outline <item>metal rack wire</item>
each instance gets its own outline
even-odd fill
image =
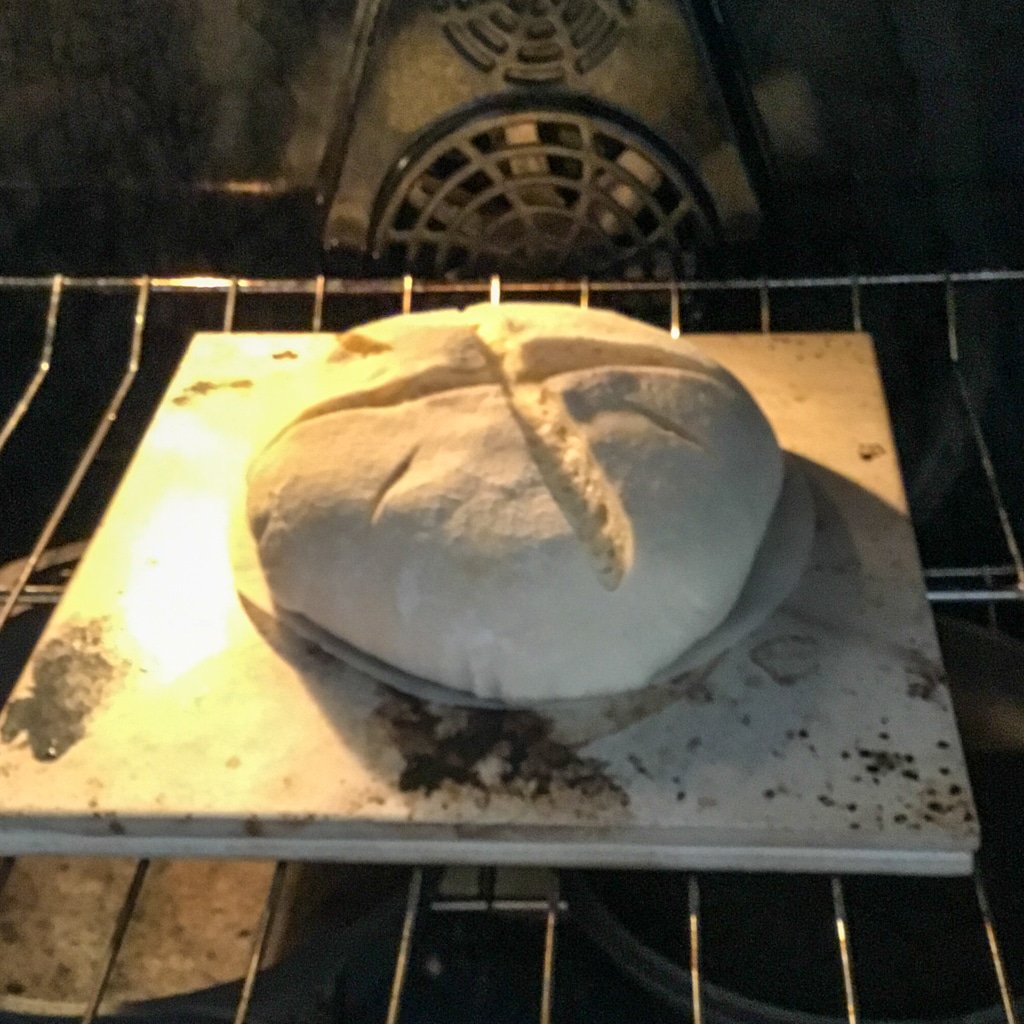
[[[394,280],[300,279],[244,279],[220,277],[0,277],[0,289],[49,293],[36,366],[0,429],[0,455],[26,415],[50,371],[63,297],[70,291],[135,295],[127,356],[118,381],[66,483],[11,585],[0,590],[0,630],[18,607],[28,604],[53,604],[60,598],[60,585],[32,583],[41,560],[90,469],[140,370],[150,297],[158,293],[221,293],[224,297],[222,329],[232,331],[239,295],[309,295],[311,303],[310,327],[322,330],[327,296],[394,296],[396,307],[408,313],[421,295],[488,296],[496,304],[507,294],[526,293],[573,297],[586,307],[595,293],[660,292],[667,298],[671,336],[681,335],[681,306],[688,293],[722,291],[754,293],[758,298],[756,330],[772,330],[772,292],[782,289],[847,289],[852,330],[862,330],[862,292],[874,286],[932,285],[945,290],[946,347],[1006,547],[1006,563],[992,566],[931,568],[926,573],[930,601],[983,603],[1024,601],[1024,558],[1001,490],[989,447],[961,370],[956,286],[982,282],[1024,282],[1024,271],[986,270],[960,273],[653,282],[649,281],[505,282],[496,277],[486,281],[451,283],[420,281],[408,276]],[[544,899],[496,899],[492,873],[482,872],[479,891],[467,898],[428,897],[423,869],[415,868],[410,875],[386,1014],[386,1024],[398,1024],[420,915],[450,912],[519,912],[538,916],[544,930],[538,1013],[541,1024],[550,1024],[553,1017],[559,922],[570,908],[560,894],[557,876],[551,875]],[[96,1021],[147,876],[149,861],[140,859],[126,888],[84,1013],[83,1024]],[[281,906],[286,863],[276,866],[259,920],[255,923],[249,959],[234,1017],[237,1024],[246,1022],[276,914]],[[846,916],[843,879],[833,876],[831,886],[836,956],[841,970],[846,1019],[852,1024],[861,1020],[856,985],[856,937]],[[1018,1024],[1018,1016],[981,871],[974,875],[974,891],[1006,1024]],[[688,876],[688,907],[679,909],[688,919],[693,1024],[703,1024],[700,876]],[[11,875],[13,859],[0,859],[0,892]]]

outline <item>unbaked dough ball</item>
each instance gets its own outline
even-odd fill
[[[336,357],[321,370],[317,392],[328,395],[287,426],[251,461],[246,510],[268,585],[277,605],[392,666],[446,686],[513,703],[608,694],[638,688],[723,621],[744,584],[781,489],[783,461],[772,430],[752,398],[734,378],[687,341],[614,313],[554,304],[507,304],[393,317],[341,334]]]

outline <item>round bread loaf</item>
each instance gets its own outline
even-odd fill
[[[317,381],[318,393],[329,395],[282,429],[250,464],[246,516],[276,605],[394,667],[446,686],[513,703],[601,695],[637,688],[722,622],[741,591],[780,492],[784,464],[772,430],[752,398],[732,376],[686,341],[615,313],[554,304],[508,304],[398,316],[341,334],[337,353]]]

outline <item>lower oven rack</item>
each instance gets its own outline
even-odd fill
[[[848,296],[849,328],[862,330],[862,297],[872,287],[927,286],[943,290],[945,309],[945,347],[1005,546],[1005,559],[994,565],[927,568],[928,597],[935,604],[968,604],[986,607],[993,622],[997,605],[1024,601],[1024,562],[983,427],[962,371],[957,309],[958,288],[974,284],[995,283],[1024,287],[1024,271],[983,270],[952,273],[653,282],[647,281],[504,282],[498,276],[482,282],[424,282],[408,276],[392,280],[306,279],[259,279],[216,277],[0,277],[0,290],[48,294],[36,364],[0,429],[0,457],[50,374],[63,299],[75,291],[134,296],[127,355],[109,399],[29,551],[0,582],[0,629],[25,605],[51,605],[60,599],[61,584],[36,581],[37,573],[74,498],[79,491],[137,377],[142,360],[150,299],[158,293],[223,295],[222,329],[232,331],[240,296],[309,296],[311,330],[324,328],[326,300],[359,296],[393,297],[396,310],[411,311],[421,295],[444,295],[455,301],[541,294],[586,305],[597,294],[658,293],[667,301],[669,329],[679,337],[686,303],[699,293],[746,293],[756,298],[750,330],[771,331],[773,294],[785,290],[841,290]],[[536,1016],[544,1024],[553,1020],[559,924],[573,906],[562,894],[556,874],[544,874],[546,893],[540,898],[495,898],[494,870],[480,870],[476,892],[444,895],[426,882],[423,868],[414,868],[409,876],[385,1019],[388,1024],[398,1023],[419,923],[425,915],[468,913],[521,913],[537,918],[544,936],[537,970],[541,984]],[[80,1019],[85,1024],[97,1020],[151,864],[142,859],[135,866],[113,921],[90,997]],[[247,1021],[275,918],[281,904],[288,864],[276,864],[259,918],[253,923],[251,951],[234,1013],[235,1024]],[[846,1020],[854,1024],[862,1019],[857,996],[857,935],[847,918],[842,877],[830,878],[834,954],[842,977]],[[1004,1021],[1011,1024],[1020,1020],[982,869],[971,880]],[[692,1021],[703,1022],[701,877],[694,873],[687,878],[687,901],[679,910],[689,942]],[[0,893],[12,874],[14,859],[0,859]]]

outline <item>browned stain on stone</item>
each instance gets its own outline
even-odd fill
[[[251,379],[241,378],[232,380],[220,381],[198,381],[187,387],[172,399],[172,403],[178,406],[185,406],[191,403],[196,398],[205,396],[214,392],[227,389],[232,390],[248,390],[254,386]]]
[[[575,748],[554,738],[552,722],[541,714],[528,710],[472,710],[435,706],[415,698],[395,693],[388,695],[373,716],[402,760],[397,782],[399,790],[430,795],[445,786],[454,785],[492,796],[502,794],[528,799],[544,799],[559,791],[568,791],[601,804],[629,805],[628,794],[606,773],[606,765],[598,759],[581,756]]]
[[[32,664],[33,686],[30,695],[10,701],[0,731],[0,740],[10,744],[24,734],[35,758],[41,761],[54,761],[85,736],[88,719],[105,697],[114,681],[124,668],[124,662],[108,645],[104,634],[106,619],[92,619],[69,623],[43,645],[34,655]]]
[[[858,454],[861,459],[865,461],[871,461],[885,454],[886,450],[880,443],[861,443],[858,447]]]

